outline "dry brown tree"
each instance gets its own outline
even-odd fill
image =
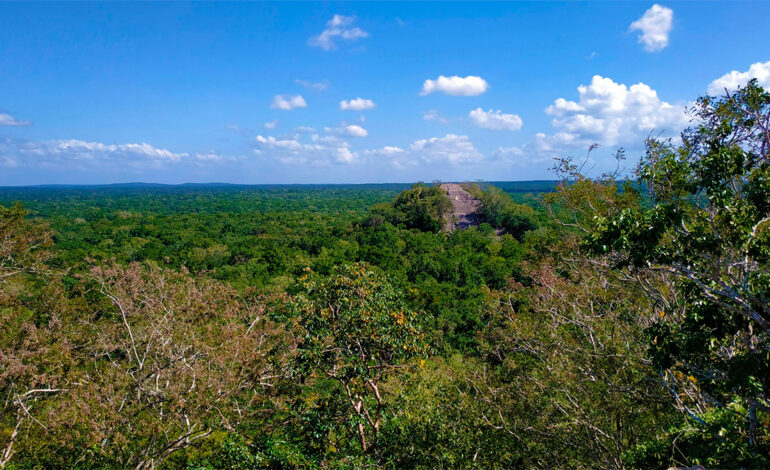
[[[267,399],[269,389],[282,374],[285,361],[293,349],[283,331],[266,318],[264,309],[251,305],[224,284],[153,266],[136,264],[127,266],[111,265],[93,268],[91,274],[97,290],[107,302],[82,320],[84,328],[90,330],[89,341],[84,346],[90,362],[76,387],[71,387],[70,400],[57,410],[57,425],[63,427],[77,423],[71,431],[74,445],[98,445],[98,455],[111,463],[140,469],[153,468],[174,452],[208,436],[216,430],[232,431],[244,419],[252,416]]]
[[[49,400],[65,390],[62,385],[62,371],[67,358],[68,343],[63,340],[59,313],[54,307],[60,299],[61,291],[56,286],[37,278],[41,274],[51,274],[45,263],[51,258],[51,231],[44,225],[33,223],[25,219],[26,213],[19,204],[10,208],[0,208],[0,468],[4,468],[14,457],[20,437],[32,428],[46,429],[40,419]],[[19,299],[34,283],[43,295],[40,300],[42,306],[51,308],[46,318],[41,318]]]

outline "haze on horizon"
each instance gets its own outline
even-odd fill
[[[608,168],[617,147],[625,147],[632,167],[648,135],[675,138],[690,120],[685,110],[698,96],[723,93],[757,77],[761,86],[770,87],[770,56],[765,35],[770,2],[440,3],[109,3],[0,3],[0,185],[218,182],[243,184],[344,183],[550,179],[554,156],[584,156],[589,145],[599,143],[590,165],[598,172]]]

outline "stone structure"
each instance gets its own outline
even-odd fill
[[[445,191],[453,206],[453,211],[447,218],[444,231],[451,232],[457,229],[461,230],[478,224],[477,210],[480,204],[479,200],[475,198],[459,184],[455,183],[444,183],[439,186]]]

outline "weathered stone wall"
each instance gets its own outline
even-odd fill
[[[453,205],[453,211],[447,218],[444,231],[451,232],[457,229],[461,230],[478,224],[477,217],[477,210],[481,202],[475,198],[459,184],[455,183],[444,183],[439,186],[446,192]]]

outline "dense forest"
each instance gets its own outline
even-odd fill
[[[464,230],[445,231],[452,204],[439,185],[240,186],[218,185],[0,188],[0,468],[177,468],[200,469],[317,468],[651,468],[703,465],[708,468],[768,468],[770,459],[770,95],[752,82],[732,95],[700,98],[692,109],[693,125],[676,141],[649,140],[634,175],[584,176],[581,161],[556,159],[556,182],[466,184],[466,188],[479,202],[477,225]]]

